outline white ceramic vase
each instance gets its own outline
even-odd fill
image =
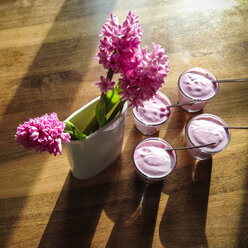
[[[84,140],[71,141],[71,143],[64,143],[71,170],[74,177],[78,179],[88,179],[100,173],[114,162],[119,156],[121,154],[124,134],[125,126],[125,122],[127,107],[127,103],[125,103],[121,112],[117,117],[105,126],[99,129],[95,132],[90,135]],[[69,116],[66,120],[70,121],[77,126],[79,130],[86,126],[88,121],[94,116],[96,104],[100,98],[99,96]]]

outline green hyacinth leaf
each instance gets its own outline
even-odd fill
[[[72,122],[68,121],[64,121],[65,125],[66,123],[66,127],[65,131],[69,133],[70,133],[71,139],[74,140],[82,140],[86,138],[87,136],[78,130],[78,129]]]
[[[106,113],[108,113],[120,99],[120,97],[119,93],[121,90],[119,86],[119,84],[117,84],[113,90],[110,90],[106,96],[105,100],[106,106]]]
[[[97,104],[96,109],[96,116],[98,124],[100,128],[104,126],[106,123],[106,110],[105,95],[102,94],[101,98],[100,99]]]

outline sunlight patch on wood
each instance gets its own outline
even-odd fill
[[[108,241],[109,240],[104,238],[106,237],[110,237],[112,230],[114,226],[114,222],[109,219],[104,211],[102,211],[97,227],[93,238],[92,240],[91,247],[106,247]]]

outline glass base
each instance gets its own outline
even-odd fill
[[[188,151],[189,155],[195,159],[198,160],[206,160],[212,158],[212,157],[213,156],[209,155],[205,157],[203,157],[192,155],[193,154]]]
[[[192,113],[198,112],[202,110],[202,108],[195,110],[189,110],[184,108],[184,106],[181,106],[182,109],[187,112]]]

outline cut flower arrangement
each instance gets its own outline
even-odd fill
[[[162,85],[169,71],[169,67],[168,56],[165,55],[165,49],[154,43],[152,45],[152,51],[148,53],[146,47],[140,47],[143,34],[137,17],[131,10],[122,25],[118,23],[118,18],[112,14],[102,28],[99,49],[97,56],[99,62],[106,70],[106,76],[100,76],[100,80],[96,84],[102,93],[96,105],[94,117],[87,120],[88,124],[81,130],[69,121],[61,122],[58,118],[56,113],[46,114],[43,116],[32,119],[19,125],[15,137],[17,143],[22,145],[28,149],[33,149],[39,152],[47,151],[51,154],[62,154],[62,142],[69,143],[76,140],[84,140],[98,129],[102,128],[118,116],[127,100],[130,107],[134,107],[143,106],[142,102],[151,98]],[[115,73],[120,75],[118,82],[113,82],[112,78]]]

